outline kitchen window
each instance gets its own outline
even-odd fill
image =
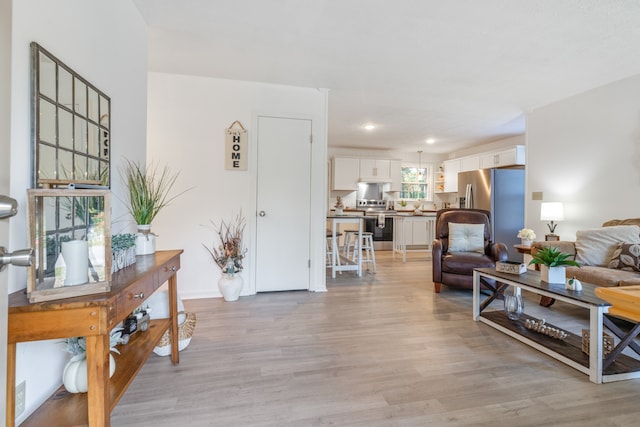
[[[420,167],[410,166],[401,168],[401,189],[400,198],[406,200],[416,200],[431,201],[433,200],[432,181],[432,165],[428,164]]]

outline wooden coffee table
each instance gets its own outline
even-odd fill
[[[581,292],[566,290],[564,284],[550,284],[540,281],[540,272],[530,270],[520,275],[498,272],[491,268],[474,269],[473,290],[473,320],[482,322],[588,375],[591,382],[602,383],[629,379],[640,378],[640,360],[620,353],[607,367],[603,362],[603,328],[612,322],[606,317],[610,304],[594,295],[596,286],[583,282]],[[582,337],[564,330],[569,335],[561,341],[525,328],[526,319],[540,320],[523,313],[517,321],[509,320],[502,309],[497,310],[490,305],[508,284],[522,290],[561,301],[589,310],[589,327],[590,331],[589,356],[582,351]],[[483,279],[493,279],[501,285],[488,297],[480,292]],[[551,327],[562,329],[560,325],[546,324]]]

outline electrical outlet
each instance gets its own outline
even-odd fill
[[[26,381],[22,381],[21,383],[16,386],[15,393],[15,413],[16,417],[20,416],[25,410],[26,390]]]

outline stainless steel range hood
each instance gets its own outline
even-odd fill
[[[384,200],[383,193],[390,190],[390,183],[382,183],[362,182],[358,184],[357,200]]]

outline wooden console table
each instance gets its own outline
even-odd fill
[[[154,255],[138,256],[136,264],[112,274],[111,292],[30,304],[24,290],[9,294],[7,365],[7,387],[6,426],[15,426],[15,384],[16,344],[20,342],[86,336],[88,381],[88,393],[69,394],[62,386],[24,422],[21,426],[40,426],[44,425],[67,426],[85,425],[94,426],[110,426],[110,414],[166,330],[170,328],[173,337],[178,337],[177,310],[177,286],[176,273],[180,266],[180,256],[183,250],[157,251]],[[109,357],[110,331],[167,281],[169,285],[170,319],[152,320],[148,331],[134,334],[128,344],[119,347],[120,355],[115,354],[116,370],[113,377],[109,379]],[[174,339],[171,344],[171,362],[179,364],[178,340]]]

